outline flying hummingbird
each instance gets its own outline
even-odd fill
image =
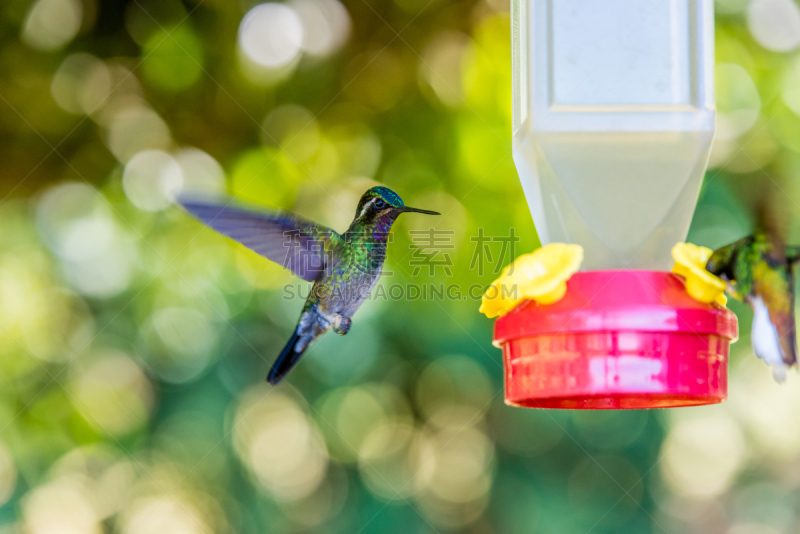
[[[193,215],[211,228],[290,270],[304,280],[314,282],[293,334],[275,361],[266,380],[273,385],[280,382],[314,341],[330,330],[342,335],[349,331],[353,315],[363,302],[380,277],[387,249],[389,232],[394,222],[401,213],[410,212],[436,215],[440,213],[405,206],[400,197],[389,188],[378,186],[367,190],[360,199],[353,222],[343,235],[331,229],[286,212],[265,212],[230,206],[224,202],[217,202],[179,198],[179,202]]]
[[[735,298],[745,301],[753,308],[754,314],[751,332],[751,340],[754,352],[772,368],[773,375],[778,382],[785,380],[786,370],[797,362],[795,311],[795,287],[793,267],[800,259],[800,247],[787,246],[775,233],[758,229],[754,234],[722,247],[712,254],[706,265],[708,271],[731,282],[726,290]]]

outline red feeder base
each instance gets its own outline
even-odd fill
[[[542,306],[532,301],[525,302],[495,322],[494,344],[503,350],[506,404],[537,408],[596,409],[660,408],[710,404],[725,401],[727,394],[727,363],[730,344],[738,339],[738,325],[735,314],[719,305],[699,303],[686,293],[682,279],[672,273],[653,271],[596,271],[576,273],[569,281],[566,296],[554,304]]]

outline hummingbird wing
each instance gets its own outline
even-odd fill
[[[287,212],[275,211],[256,211],[226,202],[185,198],[178,198],[179,203],[191,214],[218,232],[242,244],[257,253],[290,270],[305,281],[315,281],[325,269],[328,257],[331,253],[333,242],[340,237],[335,231]]]
[[[787,365],[784,359],[784,351],[781,341],[781,337],[776,326],[773,321],[768,308],[761,297],[757,296],[747,297],[747,301],[751,306],[754,312],[751,330],[751,343],[755,354],[771,367],[773,375],[778,382],[784,382]]]
[[[794,304],[795,300],[792,266],[797,259],[796,247],[786,247],[786,223],[780,219],[779,214],[764,196],[758,209],[756,227],[752,238],[738,254],[735,269],[737,288],[747,299],[754,311],[751,339],[755,353],[772,367],[773,374],[778,381],[784,380],[786,368],[797,363],[796,332]]]
[[[792,274],[791,264],[773,265],[763,258],[753,269],[753,293],[749,300],[754,309],[753,330],[751,335],[755,352],[760,357],[772,365],[780,364],[791,366],[797,362],[795,313],[794,306],[794,282]]]

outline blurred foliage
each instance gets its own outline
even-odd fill
[[[517,255],[539,244],[511,160],[509,14],[503,0],[303,0],[257,7],[253,1],[193,0],[6,0],[0,3],[0,466],[0,533],[402,532],[541,533],[661,532],[795,532],[800,522],[800,423],[795,411],[800,395],[796,374],[780,389],[749,351],[749,310],[733,303],[744,333],[734,349],[729,404],[710,408],[596,413],[522,410],[503,406],[500,353],[491,346],[491,326],[467,292],[494,279],[469,267],[479,227],[489,236],[520,235]],[[300,309],[306,285],[193,221],[171,203],[178,188],[229,193],[247,201],[290,209],[340,230],[348,225],[361,192],[378,181],[396,190],[408,204],[443,212],[436,230],[452,231],[452,277],[423,268],[415,282],[459,287],[457,298],[377,299],[364,304],[348,337],[325,337],[279,388],[262,383],[272,359],[288,337]],[[718,137],[689,240],[714,248],[750,232],[755,204],[766,194],[798,238],[800,130],[800,14],[792,0],[717,1]],[[419,245],[410,234],[431,222],[408,216],[397,223],[382,287],[409,284]]]

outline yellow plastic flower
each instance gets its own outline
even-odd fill
[[[583,250],[581,246],[561,243],[554,243],[543,246],[531,253],[520,256],[510,265],[505,268],[500,276],[484,293],[479,311],[490,318],[505,315],[524,299],[531,299],[543,305],[554,303],[563,298],[566,292],[566,282],[578,270],[583,259]]]
[[[672,256],[676,263],[671,271],[684,277],[686,289],[690,296],[699,301],[705,303],[715,302],[723,306],[728,302],[725,294],[726,282],[706,270],[705,266],[712,253],[711,249],[689,243],[677,243],[672,250]]]

